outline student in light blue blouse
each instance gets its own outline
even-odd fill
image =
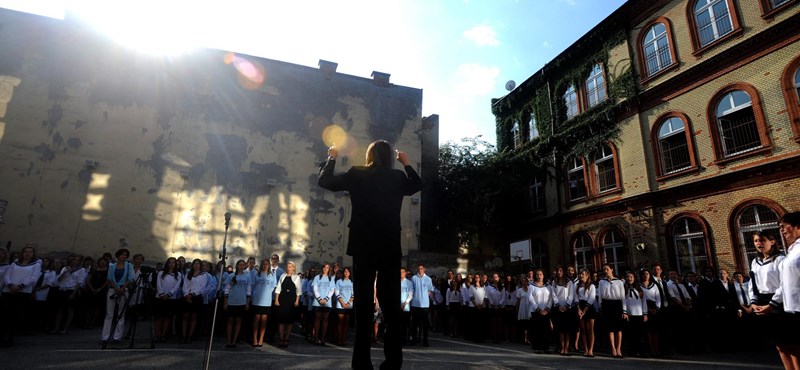
[[[253,323],[253,347],[262,347],[267,325],[268,316],[271,312],[273,301],[273,293],[277,285],[277,277],[270,268],[269,259],[263,259],[260,266],[260,271],[252,274],[253,277],[252,310],[254,314]]]
[[[400,321],[400,333],[402,337],[402,343],[405,347],[409,339],[409,336],[411,320],[411,303],[414,293],[414,288],[412,282],[408,278],[408,271],[405,267],[401,267],[400,272],[400,304],[401,308]]]
[[[324,347],[327,329],[329,313],[332,307],[331,301],[335,288],[335,284],[330,274],[331,266],[327,262],[323,267],[321,274],[315,277],[312,283],[314,297],[313,304],[315,312],[314,321],[315,345],[320,345]]]
[[[353,289],[353,284],[351,278],[351,271],[349,267],[345,267],[343,270],[343,278],[337,281],[336,284],[335,294],[337,298],[338,320],[338,328],[337,332],[338,336],[338,345],[344,346],[346,340],[347,330],[349,326],[350,317],[353,311],[354,298]]]
[[[417,342],[420,327],[422,331],[422,338],[423,346],[428,346],[428,334],[430,322],[428,317],[431,299],[433,292],[433,284],[431,278],[425,274],[425,266],[421,262],[417,267],[417,273],[411,279],[414,289],[413,297],[411,302],[412,320],[412,345]]]
[[[248,311],[251,301],[251,284],[250,275],[244,271],[246,265],[244,260],[239,260],[236,264],[234,273],[230,275],[226,284],[224,300],[223,306],[228,315],[227,324],[227,336],[228,342],[225,348],[235,348],[241,327],[242,316]]]

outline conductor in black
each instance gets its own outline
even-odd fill
[[[370,144],[366,153],[366,166],[353,166],[345,174],[333,175],[337,153],[335,146],[328,148],[328,160],[322,164],[318,184],[323,188],[334,191],[348,191],[352,205],[352,213],[348,226],[350,231],[346,254],[353,256],[356,335],[351,366],[355,369],[373,369],[370,353],[374,306],[373,298],[375,289],[382,308],[385,326],[384,345],[385,360],[379,369],[400,369],[402,364],[402,347],[399,327],[400,323],[400,305],[385,302],[396,302],[400,294],[400,286],[397,281],[397,273],[402,263],[400,213],[404,196],[409,196],[421,190],[423,186],[421,178],[410,165],[407,154],[401,151],[392,152],[389,142],[379,140]],[[393,157],[403,165],[404,171],[393,169]]]

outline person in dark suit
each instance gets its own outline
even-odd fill
[[[423,189],[422,181],[416,171],[410,166],[407,154],[396,150],[394,155],[388,142],[380,140],[370,144],[366,153],[366,165],[353,167],[343,174],[333,175],[338,150],[333,146],[328,149],[328,158],[321,166],[318,183],[322,188],[333,191],[348,191],[352,204],[352,214],[348,226],[350,230],[347,254],[353,257],[354,293],[355,297],[371,297],[376,289],[378,302],[395,302],[400,294],[400,287],[397,283],[397,272],[401,265],[401,230],[400,213],[404,196],[411,195]],[[356,369],[373,369],[370,357],[371,334],[374,308],[369,299],[355,299],[356,335],[351,366]],[[400,369],[402,362],[402,348],[399,327],[400,305],[382,305],[385,326],[384,343],[385,361],[381,364],[380,369]],[[405,172],[392,169],[394,156],[403,165]],[[377,283],[372,286],[377,272]]]

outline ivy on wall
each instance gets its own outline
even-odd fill
[[[625,33],[621,31],[603,44],[599,51],[587,57],[587,53],[578,45],[573,53],[566,53],[546,66],[549,71],[558,71],[558,77],[553,79],[543,79],[533,86],[521,86],[514,94],[527,100],[519,103],[512,95],[493,105],[497,126],[498,148],[507,160],[526,167],[537,167],[560,166],[559,162],[567,158],[591,155],[602,143],[617,139],[622,129],[616,119],[621,110],[629,109],[629,105],[638,93],[636,79],[628,59],[613,65],[609,63],[611,50],[625,41]],[[607,99],[568,120],[562,97],[569,85],[583,86],[592,69],[599,63],[605,68]],[[511,128],[518,122],[520,136],[528,137],[531,114],[534,118],[540,135],[513,151],[514,140]]]

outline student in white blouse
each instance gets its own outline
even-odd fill
[[[449,289],[447,289],[445,298],[448,312],[449,324],[449,332],[452,338],[459,336],[459,318],[462,302],[460,280],[461,279],[455,278],[450,281]]]
[[[49,334],[67,334],[71,326],[77,301],[77,294],[86,276],[86,270],[81,265],[81,257],[74,255],[68,256],[69,265],[63,268],[56,279],[58,283],[58,292],[56,296],[56,314],[54,328]],[[64,327],[61,326],[62,318],[65,318]]]
[[[645,268],[640,271],[640,284],[647,309],[648,320],[645,324],[645,330],[647,337],[648,345],[651,356],[657,357],[661,357],[660,342],[660,327],[656,320],[662,320],[660,309],[661,305],[661,294],[649,271]]]
[[[519,282],[519,287],[515,290],[516,304],[516,313],[517,311],[516,321],[523,330],[523,336],[525,344],[530,344],[529,333],[531,314],[532,311],[531,306],[532,302],[531,297],[531,286],[526,275],[521,275]]]
[[[203,303],[209,277],[209,275],[203,271],[202,261],[199,259],[193,259],[190,270],[184,280],[183,289],[183,295],[185,301],[182,328],[183,343],[191,343],[196,328],[199,315],[203,308]]]
[[[519,333],[517,329],[519,326],[517,320],[517,285],[513,275],[507,275],[504,286],[505,296],[505,311],[503,315],[503,320],[505,324],[507,337],[510,342],[515,343],[519,343]]]
[[[553,308],[553,296],[551,287],[545,281],[545,276],[543,270],[537,269],[534,273],[535,279],[531,287],[531,323],[529,332],[530,340],[533,350],[537,353],[550,353],[549,346],[551,335],[551,329],[550,314]]]
[[[609,264],[603,264],[603,270],[606,278],[599,280],[598,295],[601,307],[601,311],[607,327],[609,340],[613,358],[622,358],[621,348],[622,340],[622,332],[624,324],[623,314],[625,309],[624,304],[625,291],[623,281],[616,277],[613,266]]]
[[[569,355],[570,338],[570,334],[574,332],[577,325],[577,317],[575,313],[572,309],[575,302],[575,287],[573,281],[566,276],[563,267],[556,267],[556,277],[552,285],[554,308],[552,315],[552,319],[554,330],[558,335],[559,350],[561,355],[565,356]]]
[[[586,269],[582,269],[579,274],[578,279],[579,279],[576,290],[576,297],[578,301],[577,314],[579,322],[580,336],[584,349],[584,356],[589,357],[594,357],[593,350],[595,339],[594,330],[594,326],[596,314],[594,307],[596,296],[596,289],[591,280],[590,272]]]
[[[494,343],[500,343],[502,339],[504,326],[503,322],[503,318],[505,303],[505,290],[500,281],[499,273],[494,273],[491,279],[491,283],[486,288],[487,296],[490,309],[490,326]]]
[[[474,283],[469,289],[469,308],[467,338],[466,339],[478,342],[484,341],[486,327],[488,322],[484,311],[487,308],[488,300],[485,287],[481,283],[481,279],[477,277],[474,279]]]
[[[174,257],[170,257],[164,264],[163,270],[158,273],[156,280],[157,287],[156,291],[155,312],[156,320],[154,341],[165,342],[168,334],[172,318],[177,314],[178,308],[178,297],[181,291],[181,283],[183,276],[178,270],[177,261]]]
[[[36,258],[35,251],[35,244],[29,243],[21,250],[20,257],[16,260],[11,262],[4,273],[4,278],[3,299],[9,310],[4,316],[4,321],[9,320],[4,330],[4,337],[0,339],[2,346],[11,346],[16,332],[22,331],[22,325],[32,319],[27,317],[30,313],[29,307],[31,300],[31,295],[36,284],[42,274],[41,267],[42,263],[40,259]]]
[[[796,370],[800,369],[800,337],[798,333],[800,329],[800,282],[800,244],[800,212],[791,212],[784,215],[780,220],[779,224],[781,233],[788,247],[786,256],[779,268],[780,272],[780,286],[772,299],[778,303],[782,303],[785,314],[781,320],[779,328],[780,333],[775,338],[778,352],[785,368]]]
[[[625,282],[625,293],[623,317],[627,322],[625,328],[625,335],[627,346],[635,356],[639,357],[643,355],[641,344],[644,331],[644,326],[648,319],[648,308],[644,296],[643,290],[641,286],[637,281],[634,272],[627,272]]]
[[[312,303],[315,309],[314,320],[315,345],[324,346],[327,332],[329,314],[332,309],[332,297],[335,290],[335,284],[330,275],[331,264],[325,263],[320,274],[315,277],[312,283],[312,287],[314,295],[314,299]]]

